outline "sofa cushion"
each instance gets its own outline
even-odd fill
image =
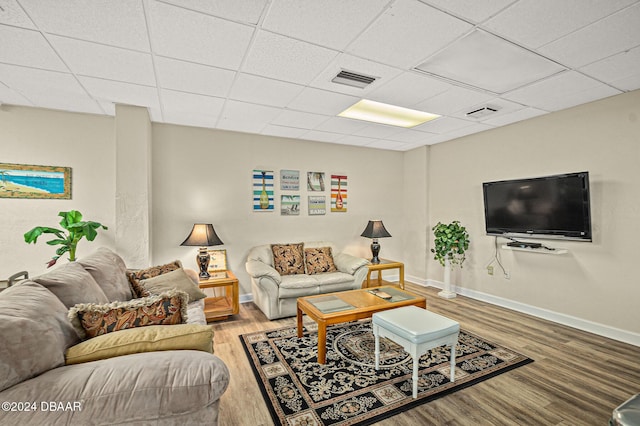
[[[182,268],[182,263],[178,260],[169,263],[135,271],[128,271],[127,276],[134,292],[134,296],[139,297],[146,297],[151,294],[140,285],[140,280],[152,278],[178,269]]]
[[[305,274],[303,243],[296,243],[294,244],[273,244],[271,247],[273,253],[274,267],[279,274],[286,275]]]
[[[337,271],[333,259],[331,247],[322,247],[318,248],[304,248],[305,264],[307,274],[314,274]]]
[[[207,352],[186,350],[140,353],[75,365],[64,366],[48,371],[37,377],[18,384],[2,393],[3,401],[45,401],[80,402],[80,410],[21,412],[4,412],[3,424],[68,425],[147,425],[170,424],[174,419],[189,413],[197,413],[215,403],[225,391],[229,382],[229,371],[220,358]],[[194,424],[187,419],[184,424]]]
[[[206,297],[206,296],[181,267],[173,271],[162,274],[152,278],[139,280],[139,285],[151,294],[157,295],[175,289],[187,293],[189,300],[189,302],[198,300]]]
[[[109,301],[123,301],[130,300],[133,296],[132,290],[126,275],[126,265],[121,257],[106,247],[101,247],[93,253],[86,257],[81,258],[76,262],[84,267],[85,270],[89,272],[105,294]]]
[[[30,280],[25,280],[1,292],[0,299],[0,391],[18,383],[64,364],[64,353],[67,348],[79,342],[79,337],[67,319],[67,308],[56,296],[44,287]]]
[[[186,314],[188,297],[184,292],[173,290],[163,294],[136,299],[126,302],[113,302],[105,305],[87,304],[78,304],[69,310],[68,317],[75,328],[83,338],[90,338],[116,331],[136,327],[141,327],[153,325],[165,325],[180,324],[186,322],[187,318]]]
[[[90,273],[86,271],[82,265],[77,262],[71,262],[33,279],[36,283],[40,284],[48,289],[58,297],[67,308],[69,308],[80,303],[109,303],[108,298]]]
[[[211,326],[192,324],[181,324],[173,326],[157,325],[123,330],[98,336],[71,347],[66,352],[66,364],[74,364],[104,359],[136,353],[172,350],[198,350],[213,353],[213,330]]]

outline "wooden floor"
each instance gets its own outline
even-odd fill
[[[428,309],[458,321],[462,328],[515,350],[535,360],[529,364],[410,410],[380,422],[376,425],[595,425],[606,425],[613,409],[634,394],[640,393],[640,348],[461,296],[450,300],[437,298],[438,289],[407,284],[407,290],[426,296]],[[253,303],[241,304],[240,313],[225,321],[213,323],[215,332],[215,353],[225,361],[231,371],[231,384],[221,399],[219,422],[220,426],[241,425],[272,425],[273,423],[239,339],[239,334],[288,326],[295,326],[295,317],[270,322]]]

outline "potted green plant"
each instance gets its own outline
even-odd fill
[[[55,228],[39,226],[35,227],[24,234],[25,243],[36,243],[39,236],[46,233],[53,234],[58,237],[46,242],[50,246],[60,245],[52,259],[47,265],[48,268],[54,265],[62,254],[69,252],[69,261],[75,261],[77,245],[80,240],[86,237],[87,241],[92,241],[96,238],[98,229],[102,228],[105,230],[109,229],[100,223],[92,221],[83,221],[81,213],[75,209],[67,212],[59,212],[58,216],[63,217],[59,224],[65,231]]]
[[[434,255],[434,259],[439,261],[439,263],[445,267],[444,280],[444,289],[438,293],[439,296],[447,299],[456,297],[456,293],[451,289],[450,272],[454,265],[460,265],[461,268],[466,256],[470,241],[468,232],[465,227],[461,225],[457,220],[447,224],[438,222],[432,229],[434,233],[434,246],[431,250]]]

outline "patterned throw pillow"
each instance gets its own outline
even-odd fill
[[[274,267],[276,271],[282,275],[286,275],[305,274],[304,261],[303,243],[298,243],[296,244],[275,244],[271,246],[274,260]]]
[[[182,268],[182,263],[178,260],[167,264],[152,267],[145,269],[127,272],[127,276],[134,292],[136,298],[147,297],[152,294],[139,282],[142,280],[151,278]]]
[[[329,247],[323,247],[319,248],[308,248],[304,250],[306,269],[308,274],[315,274],[327,272],[333,272],[337,271],[333,260],[331,248]]]
[[[154,325],[169,325],[186,323],[187,317],[186,313],[187,309],[188,297],[186,293],[179,291],[173,290],[160,295],[137,299],[126,302],[114,302],[102,305],[90,304],[77,304],[69,310],[68,317],[72,324],[83,338],[90,338],[116,331],[138,327]]]

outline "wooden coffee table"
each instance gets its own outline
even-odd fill
[[[318,363],[322,364],[326,363],[326,328],[330,325],[370,318],[374,313],[403,306],[415,305],[426,309],[426,298],[395,287],[386,286],[372,289],[362,289],[297,298],[297,335],[300,339],[303,335],[303,326],[302,317],[305,313],[318,324]],[[376,291],[383,292],[391,296],[391,299],[385,299],[372,293]]]

